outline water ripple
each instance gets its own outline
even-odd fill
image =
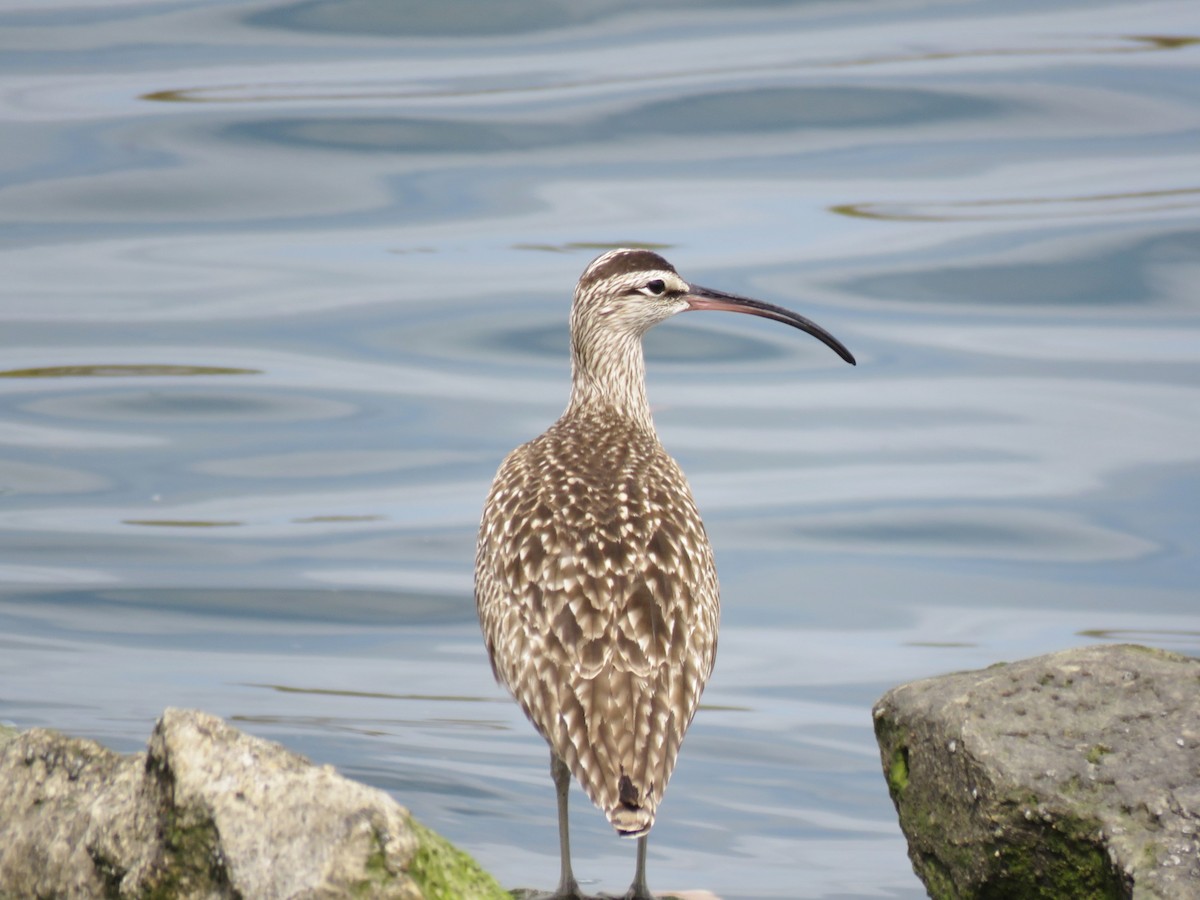
[[[480,508],[499,459],[561,412],[570,382],[566,322],[572,285],[589,258],[617,243],[663,248],[688,279],[794,307],[836,333],[860,358],[854,370],[802,335],[750,317],[681,316],[646,342],[651,399],[663,442],[686,468],[721,562],[723,650],[656,831],[656,882],[704,881],[715,894],[732,897],[920,896],[880,775],[868,709],[887,685],[1099,640],[1133,640],[1200,653],[1195,599],[1200,417],[1197,40],[1200,10],[1194,0],[848,3],[612,0],[390,4],[369,0],[252,0],[248,3],[43,0],[0,10],[0,127],[7,138],[0,167],[0,322],[6,339],[0,385],[0,718],[70,728],[122,749],[142,748],[150,721],[167,705],[215,709],[253,730],[393,791],[508,881],[554,881],[557,843],[543,744],[494,682],[474,617],[471,561]],[[630,863],[602,816],[579,815],[575,839],[580,872],[613,873]]]
[[[229,392],[171,389],[164,387],[153,391],[93,392],[42,398],[28,402],[24,407],[27,411],[57,418],[126,422],[130,423],[165,422],[202,424],[242,422],[293,422],[344,418],[354,414],[356,408],[350,404],[325,398],[245,391]]]
[[[223,367],[152,364],[98,364],[94,365],[70,365],[8,370],[0,372],[0,377],[17,378],[131,377],[163,377],[262,374],[260,370]]]
[[[1155,544],[1134,535],[1095,525],[1078,516],[1046,510],[1013,508],[949,507],[934,509],[884,510],[828,515],[810,519],[773,523],[775,527],[800,538],[802,544],[815,551],[993,560],[1081,563],[1138,559],[1160,550]]]
[[[832,207],[831,211],[837,214],[864,218],[938,222],[1023,220],[1035,217],[1046,219],[1111,217],[1152,212],[1182,212],[1200,207],[1200,188],[1190,186],[1164,190],[1062,197],[969,200],[950,203],[901,204],[857,203]]]

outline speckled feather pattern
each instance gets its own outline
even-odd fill
[[[526,714],[619,832],[637,834],[649,830],[715,658],[719,609],[717,578],[711,550],[685,477],[652,433],[603,411],[566,415],[542,436],[511,453],[499,471],[486,504],[477,555],[477,599],[486,642],[497,678],[508,686]]]
[[[657,277],[677,292],[688,288],[666,261],[651,252],[625,250],[605,254],[591,264],[580,281],[572,313],[573,390],[567,412],[541,436],[513,451],[502,463],[485,504],[476,557],[476,599],[485,641],[497,679],[507,686],[539,732],[621,834],[640,835],[649,830],[715,659],[719,612],[718,584],[711,548],[685,476],[657,439],[645,394],[641,337],[647,329],[681,309],[669,300],[639,299],[632,291]]]

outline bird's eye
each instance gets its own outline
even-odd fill
[[[655,279],[648,282],[645,287],[645,292],[652,295],[661,295],[665,292],[666,288],[665,282],[661,279]]]

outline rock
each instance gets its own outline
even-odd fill
[[[884,770],[915,869],[933,898],[1200,898],[1200,661],[1145,647],[1106,645],[1069,650],[1029,660],[912,683],[889,691],[874,707],[874,722]]]
[[[123,757],[91,741],[71,739],[51,731],[36,729],[12,737],[0,750],[0,896],[44,897],[65,895],[71,897],[105,896],[111,873],[104,852],[132,841],[135,831],[141,831],[140,843],[153,839],[149,823],[131,816],[118,827],[109,829],[129,806],[142,783],[143,763],[132,757]]]
[[[452,897],[508,898],[472,860],[417,823],[387,793],[344,779],[330,766],[319,767],[276,744],[241,733],[216,717],[200,712],[168,709],[156,726],[146,753],[121,756],[93,742],[35,728],[0,743],[0,897],[145,898],[292,900],[347,897],[398,900],[441,900]]]

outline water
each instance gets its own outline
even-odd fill
[[[687,469],[719,557],[724,603],[720,659],[653,833],[649,875],[657,888],[706,888],[725,898],[921,898],[878,766],[869,706],[889,685],[1090,642],[1130,640],[1200,654],[1196,536],[1200,528],[1200,181],[1200,6],[1178,2],[565,3],[239,2],[12,0],[0,6],[0,491],[0,719],[90,735],[125,751],[140,748],[164,706],[201,707],[385,789],[478,857],[508,885],[552,885],[558,869],[545,749],[491,678],[474,621],[471,579],[474,532],[484,492],[503,453],[552,422],[566,401],[566,302],[579,271],[602,248],[634,242],[660,246],[689,279],[795,307],[833,332],[859,356],[853,369],[805,335],[750,317],[690,315],[656,330],[648,344],[651,396],[663,441]],[[634,853],[575,795],[576,870],[594,889],[624,889]]]

